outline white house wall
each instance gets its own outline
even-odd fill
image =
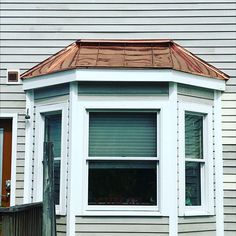
[[[225,236],[235,235],[236,227],[236,148],[235,142],[236,136],[236,52],[235,43],[236,33],[235,0],[204,0],[170,0],[162,1],[150,0],[146,1],[142,0],[73,0],[69,1],[63,0],[2,0],[1,13],[1,63],[0,75],[1,93],[6,97],[1,99],[2,112],[14,109],[18,114],[20,124],[18,129],[17,176],[16,203],[22,203],[23,195],[24,142],[23,118],[24,108],[24,97],[20,86],[5,86],[6,69],[19,69],[23,72],[75,40],[81,38],[171,38],[197,55],[229,74],[231,78],[227,84],[226,92],[222,98],[223,107],[222,112],[224,171],[224,188]],[[13,99],[14,103],[8,100]]]

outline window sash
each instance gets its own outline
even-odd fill
[[[53,143],[54,161],[53,159],[54,173],[54,192],[55,204],[58,205],[60,204],[61,192],[61,160],[62,140],[62,113],[60,112],[56,114],[53,114],[47,113],[44,115],[45,121],[45,130],[44,135],[45,133],[44,141],[47,142],[51,142]]]
[[[185,122],[185,158],[192,159],[203,159],[204,155],[203,139],[204,125],[204,115],[202,114],[190,112],[185,112],[185,118],[184,116]],[[199,146],[196,145],[199,144]]]
[[[86,173],[87,179],[85,189],[86,189],[85,193],[86,210],[89,211],[104,211],[102,210],[109,211],[129,211],[131,206],[132,211],[159,211],[159,194],[160,196],[159,187],[159,174],[160,176],[159,169],[159,141],[160,141],[158,137],[160,137],[159,132],[159,112],[156,110],[148,110],[142,109],[138,110],[122,110],[122,111],[115,109],[111,110],[112,112],[119,113],[124,112],[128,113],[139,112],[146,114],[151,113],[155,113],[156,131],[155,129],[156,137],[156,153],[154,157],[144,156],[141,157],[133,156],[124,157],[120,156],[89,156],[89,134],[87,137],[88,142],[87,143],[87,152],[85,160],[87,168],[86,169]],[[88,205],[88,193],[89,185],[88,187],[89,178],[88,180],[89,172],[89,162],[98,162],[100,161],[110,161],[114,162],[118,161],[143,162],[156,161],[156,205],[127,205],[129,206],[123,205],[115,205],[117,206],[109,205]],[[88,124],[87,122],[88,131],[89,133],[89,116],[90,110],[87,110]],[[91,111],[94,112],[100,112],[100,108]],[[101,109],[101,113],[102,112],[106,113],[108,111]]]
[[[96,112],[89,112],[89,121],[88,154],[89,158],[114,158],[119,157],[128,158],[132,157],[137,158],[153,157],[153,158],[157,157],[158,138],[157,131],[158,124],[157,112],[144,112],[146,111],[138,112],[131,111],[121,112],[108,111],[106,112],[100,112],[99,110]],[[154,142],[150,143],[147,138],[154,140]],[[147,122],[151,126],[147,130]],[[137,115],[137,119],[135,121],[134,116]],[[131,130],[127,131],[128,126]],[[111,152],[107,151],[110,147]],[[95,140],[96,137],[100,140]],[[96,115],[98,119],[96,122]],[[106,121],[104,123],[103,117]],[[154,130],[151,128],[155,128]]]
[[[209,187],[207,186],[212,186],[209,182],[208,178],[208,173],[205,172],[209,169],[209,164],[206,162],[209,158],[209,153],[208,149],[209,141],[209,137],[208,133],[209,131],[209,127],[211,127],[209,118],[210,107],[206,109],[206,106],[203,106],[203,110],[200,107],[194,111],[194,105],[193,108],[190,105],[191,109],[184,109],[182,115],[183,113],[183,119],[185,120],[186,113],[188,115],[195,115],[201,117],[202,117],[202,132],[201,130],[202,136],[202,144],[201,150],[202,148],[202,154],[201,158],[196,158],[186,157],[185,153],[182,154],[184,154],[183,159],[184,157],[183,164],[184,172],[183,187],[182,192],[183,190],[183,195],[182,202],[184,202],[183,206],[184,211],[184,215],[206,214],[206,209],[209,209],[209,206],[205,204],[213,204],[208,202],[211,198],[208,197],[208,194],[212,195],[211,194],[207,188]],[[186,205],[186,185],[185,174],[186,168],[185,166],[187,162],[198,163],[199,163],[200,167],[200,182],[201,200],[201,204],[199,205],[191,205],[193,206]],[[183,127],[183,131],[185,135],[185,130],[186,126],[184,124]],[[184,134],[184,143],[183,143],[185,146],[185,140],[186,138]],[[203,111],[204,113],[200,113]]]

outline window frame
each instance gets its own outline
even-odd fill
[[[188,102],[179,102],[179,115],[178,119],[179,131],[179,187],[179,215],[183,216],[206,215],[214,215],[214,195],[213,172],[213,119],[212,112],[213,110],[211,105],[201,104]],[[197,159],[185,158],[185,114],[199,115],[203,116],[203,155],[202,159]],[[186,186],[185,181],[185,163],[188,162],[201,163],[201,177],[201,206],[185,206],[185,190]]]
[[[166,142],[169,142],[169,136],[172,131],[169,123],[171,120],[171,116],[172,112],[168,96],[149,96],[145,97],[141,96],[121,96],[117,97],[111,96],[78,96],[78,100],[75,104],[76,110],[75,109],[74,119],[76,119],[76,129],[81,131],[75,135],[77,141],[72,153],[73,153],[72,157],[73,166],[77,166],[71,174],[79,180],[73,183],[73,188],[77,188],[73,192],[73,198],[82,203],[74,206],[75,215],[88,216],[158,216],[169,215],[169,197],[165,197],[168,190],[167,186],[172,180],[171,176],[168,174],[171,168],[167,164],[171,162],[170,154],[174,151],[166,147]],[[88,140],[88,118],[87,110],[94,110],[92,109],[107,110],[136,110],[134,109],[143,110],[158,110],[160,115],[160,128],[158,131],[160,135],[160,149],[159,168],[158,172],[159,177],[158,184],[158,211],[155,209],[150,210],[140,209],[134,210],[130,209],[110,210],[103,209],[95,210],[88,210],[87,205],[87,184],[84,183],[87,179],[86,153]],[[165,178],[165,183],[160,180]]]
[[[35,133],[35,143],[38,145],[35,145],[35,156],[36,160],[35,165],[35,171],[34,192],[33,197],[34,201],[42,201],[43,195],[43,163],[42,165],[43,157],[43,147],[45,131],[45,116],[51,112],[61,112],[61,125],[62,123],[61,130],[61,156],[60,179],[60,201],[59,205],[56,205],[56,215],[66,215],[66,182],[67,176],[66,172],[67,166],[67,128],[68,120],[67,103],[64,102],[60,104],[50,104],[40,105],[36,107],[36,117],[35,122],[36,120]]]
[[[89,115],[90,110],[88,108],[86,111],[86,147],[85,151],[86,171],[85,192],[86,206],[85,204],[86,211],[130,211],[132,207],[132,211],[159,211],[159,179],[160,181],[159,173],[160,151],[159,139],[160,135],[160,110],[155,110],[151,111],[151,112],[156,114],[157,132],[157,144],[156,142],[157,156],[155,157],[89,157]],[[156,185],[156,189],[157,205],[149,206],[127,205],[128,206],[122,205],[114,205],[116,206],[108,205],[88,205],[88,189],[89,167],[89,161],[126,161],[138,161],[142,162],[149,161],[156,161],[157,180]],[[91,112],[117,112],[134,112],[147,113],[151,110],[143,109],[141,111],[137,111],[134,109],[130,109],[119,111],[119,109],[108,109],[104,111],[104,109],[96,109]]]

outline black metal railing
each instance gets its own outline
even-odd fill
[[[42,236],[42,203],[33,203],[31,204],[27,204],[16,206],[5,208],[0,208],[0,212],[2,233],[0,235],[5,236]]]

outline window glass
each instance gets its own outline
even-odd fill
[[[61,114],[55,114],[51,115],[46,115],[45,118],[45,142],[52,142],[53,144],[54,164],[54,194],[55,204],[59,205],[60,189],[60,178],[61,158],[61,122],[62,118]]]
[[[88,204],[91,205],[157,205],[157,195],[156,191],[157,181],[157,162],[137,161],[99,161],[95,162],[89,162],[89,191]]]
[[[202,159],[203,157],[203,116],[199,115],[189,114],[185,114],[185,158]]]
[[[200,206],[201,204],[201,163],[193,162],[186,162],[185,167],[185,205],[188,206]]]
[[[156,130],[157,128],[156,113],[152,113],[124,112],[102,113],[95,112],[91,112],[89,122],[89,156],[93,157],[157,157],[157,135]]]
[[[146,160],[141,158],[153,157],[157,157],[157,112],[133,112],[89,112],[89,158],[96,157],[96,160],[88,159],[88,205],[129,205],[150,206],[157,205],[157,160]],[[132,156],[132,159],[126,159]],[[120,159],[115,159],[115,157]]]

